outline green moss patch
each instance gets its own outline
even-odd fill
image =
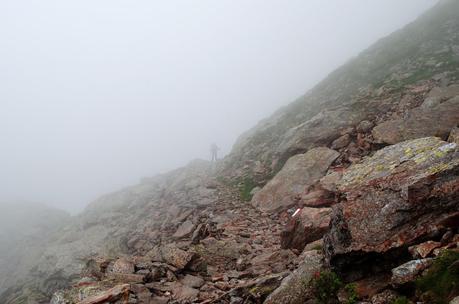
[[[338,299],[337,295],[339,291],[343,284],[340,278],[334,272],[328,271],[324,271],[317,274],[311,282],[311,289],[314,296],[317,304],[321,304],[338,303]]]
[[[448,304],[451,299],[459,295],[459,252],[451,251],[444,251],[435,261],[433,265],[424,276],[418,279],[416,283],[417,287],[429,301],[429,303],[436,304]]]

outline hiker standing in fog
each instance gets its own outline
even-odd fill
[[[211,146],[210,150],[211,152],[211,161],[213,162],[217,161],[218,157],[217,156],[218,152],[220,149],[214,142]]]

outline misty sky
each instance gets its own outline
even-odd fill
[[[214,140],[227,154],[238,135],[281,106],[287,104],[305,92],[334,69],[380,38],[408,23],[436,2],[432,0],[198,0],[129,1],[108,0],[0,0],[0,201],[26,201],[41,202],[75,212],[100,195],[137,182],[141,177],[153,175],[185,164],[193,158],[209,158],[209,146]]]

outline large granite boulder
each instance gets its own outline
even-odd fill
[[[344,174],[338,185],[338,191],[342,199],[333,209],[330,232],[325,236],[325,248],[328,261],[338,268],[350,263],[353,256],[362,261],[362,255],[370,253],[383,254],[398,248],[403,248],[421,242],[422,240],[452,226],[457,226],[459,219],[459,152],[457,144],[446,142],[434,137],[429,137],[403,142],[380,150],[359,164],[351,166]]]
[[[307,187],[312,185],[325,175],[329,167],[339,155],[339,153],[326,147],[321,147],[312,149],[305,153],[296,155],[290,158],[279,173],[261,190],[255,194],[251,204],[263,211],[267,211],[272,212],[291,207],[296,202]]]
[[[281,233],[281,244],[282,248],[294,248],[302,251],[306,245],[322,238],[324,234],[328,231],[329,227],[331,208],[311,208],[305,207],[295,214]]]
[[[457,126],[459,122],[459,95],[444,102],[432,107],[422,107],[416,108],[409,112],[408,116],[402,119],[389,120],[378,125],[373,129],[373,136],[376,142],[381,143],[394,144],[406,140],[430,136],[437,136],[446,139],[452,128]]]

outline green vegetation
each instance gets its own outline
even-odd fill
[[[265,297],[271,293],[272,293],[275,288],[276,287],[270,286],[256,286],[252,288],[249,291],[252,295],[258,298],[263,297]]]
[[[350,283],[352,284],[349,284],[345,285],[344,289],[347,295],[347,301],[344,303],[349,304],[356,304],[358,301],[358,297],[356,289],[356,284]]]
[[[431,268],[428,270],[427,274],[418,279],[416,283],[418,290],[422,292],[424,298],[428,298],[428,302],[434,304],[447,304],[455,296],[459,295],[459,252],[451,251],[446,250],[435,261]]]
[[[239,184],[239,188],[241,199],[244,201],[249,201],[252,199],[252,195],[251,192],[257,185],[253,180],[253,179],[249,177],[245,177]]]
[[[322,304],[337,303],[337,295],[339,290],[343,284],[339,277],[333,272],[329,271],[322,271],[324,272],[317,273],[315,278],[311,282],[311,288],[317,304]]]
[[[216,178],[218,181],[226,186],[233,188],[235,188],[239,190],[240,196],[243,201],[249,201],[253,198],[252,197],[251,191],[258,185],[253,179],[254,178],[249,177],[230,179],[221,176]]]
[[[316,244],[318,245],[315,245],[310,249],[315,250],[322,251],[323,250],[323,246],[320,244]]]
[[[436,69],[433,69],[428,67],[424,67],[418,69],[410,76],[402,80],[400,84],[400,87],[402,87],[413,84],[421,80],[425,80],[430,78],[437,73]]]
[[[451,50],[434,56],[424,57],[415,56],[410,59],[414,62],[420,62],[425,63],[426,61],[431,60],[436,64],[432,66],[421,65],[410,73],[406,78],[400,79],[395,79],[385,82],[391,74],[389,74],[378,82],[374,84],[377,88],[383,85],[386,85],[394,91],[398,91],[407,86],[412,85],[420,81],[427,80],[436,74],[447,72],[449,73],[449,77],[454,78],[458,76],[459,60],[457,57]]]
[[[405,297],[401,297],[397,298],[394,302],[393,300],[392,304],[410,304],[411,302]]]
[[[346,296],[345,304],[354,304],[358,303],[357,285],[353,283],[347,284],[343,288],[343,283],[337,274],[331,271],[324,271],[316,274],[309,284],[317,304],[330,304],[339,303],[338,298],[338,293],[342,287],[344,291]]]

